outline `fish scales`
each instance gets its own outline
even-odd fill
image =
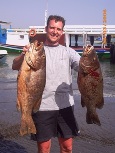
[[[43,92],[45,86],[46,78],[46,58],[43,43],[41,43],[39,44],[37,40],[30,44],[30,48],[28,52],[26,52],[23,62],[18,74],[17,81],[17,107],[21,112],[21,120],[20,129],[20,133],[22,136],[26,134],[33,133],[35,134],[36,133],[36,129],[32,118],[32,112],[34,112],[38,111],[41,103],[41,100]]]
[[[102,108],[104,104],[103,91],[103,78],[99,61],[98,57],[95,50],[93,46],[89,45],[87,45],[84,49],[83,53],[80,59],[79,65],[78,78],[77,77],[78,88],[81,94],[81,103],[82,107],[85,107],[85,105],[87,109],[86,118],[86,122],[89,124],[93,124],[101,125],[98,115],[96,111],[96,107],[97,108],[101,109]]]

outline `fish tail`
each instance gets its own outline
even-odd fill
[[[101,109],[103,107],[104,103],[104,98],[102,96],[102,99],[100,103],[97,103],[96,107],[99,109]]]
[[[96,112],[87,112],[86,117],[86,122],[89,124],[94,124],[92,123],[99,125],[100,127],[101,124],[98,116]]]
[[[36,134],[36,130],[33,120],[31,116],[29,116],[29,118],[23,116],[21,120],[20,133],[21,136],[28,134],[32,134],[30,133]]]
[[[82,107],[85,107],[85,103],[81,95],[81,103]]]

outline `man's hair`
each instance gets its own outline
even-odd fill
[[[63,24],[63,28],[65,25],[65,19],[63,17],[56,15],[50,15],[47,20],[47,27],[48,27],[50,20],[55,20],[55,22],[61,21]]]

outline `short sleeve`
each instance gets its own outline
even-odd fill
[[[73,69],[76,71],[78,71],[79,64],[80,58],[81,57],[78,53],[78,52],[73,49],[69,47],[67,47],[67,50],[69,54],[71,67]]]

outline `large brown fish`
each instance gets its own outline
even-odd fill
[[[17,82],[17,104],[18,110],[21,110],[21,119],[20,134],[23,135],[31,133],[36,133],[36,129],[31,115],[32,115],[32,112],[36,112],[39,108],[41,101],[43,91],[45,86],[46,76],[46,60],[44,48],[43,43],[40,43],[39,45],[38,41],[34,41],[36,42],[30,44],[30,47],[29,52],[26,52],[21,68],[18,75]]]
[[[78,86],[79,90],[81,94],[81,103],[82,107],[85,107],[85,105],[87,109],[86,118],[86,122],[89,124],[93,124],[101,125],[98,115],[96,111],[96,107],[97,108],[101,109],[104,104],[103,91],[103,79],[101,70],[100,65],[98,58],[98,57],[95,50],[93,46],[89,45],[87,45],[84,49],[83,53],[80,60],[79,66],[78,79],[77,78]]]

